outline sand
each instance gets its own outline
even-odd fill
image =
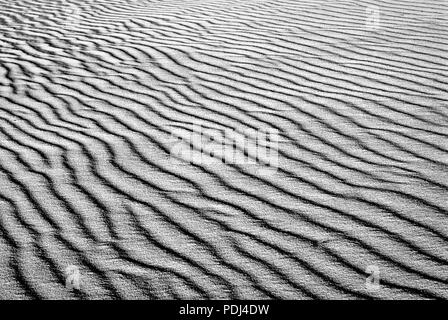
[[[448,56],[447,1],[254,0],[250,1],[202,0],[192,1],[0,0],[0,299],[397,299],[448,298]],[[257,146],[244,146],[261,132],[272,132],[269,151],[259,158]],[[204,143],[216,151],[214,158],[203,158]],[[220,154],[223,144],[234,147]],[[193,131],[196,126],[203,131],[198,137]]]

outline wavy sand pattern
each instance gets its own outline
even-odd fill
[[[0,0],[0,298],[176,299],[231,298],[263,299],[448,298],[448,34],[447,1],[253,0],[249,1],[217,0],[102,0]],[[193,123],[212,130],[276,129],[279,133],[278,170],[272,175],[260,175],[250,166],[237,163],[192,164],[169,156],[172,128],[187,135]],[[66,288],[64,271],[69,265],[78,267],[82,277],[79,290]],[[366,267],[380,270],[380,289],[366,287]],[[369,25],[366,13],[378,5],[380,25]]]

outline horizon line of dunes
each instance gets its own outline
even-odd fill
[[[162,299],[369,299],[448,298],[448,114],[447,3],[442,1],[260,0],[245,1],[117,0],[0,0],[0,299],[122,299],[139,298]],[[196,124],[211,132],[276,130],[278,137],[276,173],[262,176],[256,167],[233,162],[194,163],[170,155],[173,131],[186,136]],[[81,274],[80,289],[67,288],[65,271],[75,268]],[[365,284],[371,270],[379,271],[380,287],[373,291]],[[366,22],[369,7],[378,10],[378,24],[372,29]],[[243,145],[234,142],[236,152],[251,157]],[[197,152],[203,151],[196,145],[189,145]]]

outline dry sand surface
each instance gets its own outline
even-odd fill
[[[448,298],[448,32],[447,1],[251,0],[245,1],[221,0],[102,0],[0,0],[0,299],[126,299],[137,298],[164,299],[364,299]],[[228,161],[216,154],[214,161],[193,161],[181,152],[173,155],[173,144],[200,155],[202,146],[187,140],[194,126],[202,128],[212,137],[231,130],[238,133],[268,130],[276,133],[276,161],[267,165],[238,141],[233,141],[234,152],[253,162]],[[73,280],[73,273],[80,276],[79,284]]]

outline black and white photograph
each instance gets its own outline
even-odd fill
[[[448,300],[448,0],[0,0],[0,300],[168,300],[185,301],[171,308],[177,319],[249,316],[253,319],[266,319],[272,309],[269,300]],[[206,306],[205,301],[220,301],[225,304]]]

